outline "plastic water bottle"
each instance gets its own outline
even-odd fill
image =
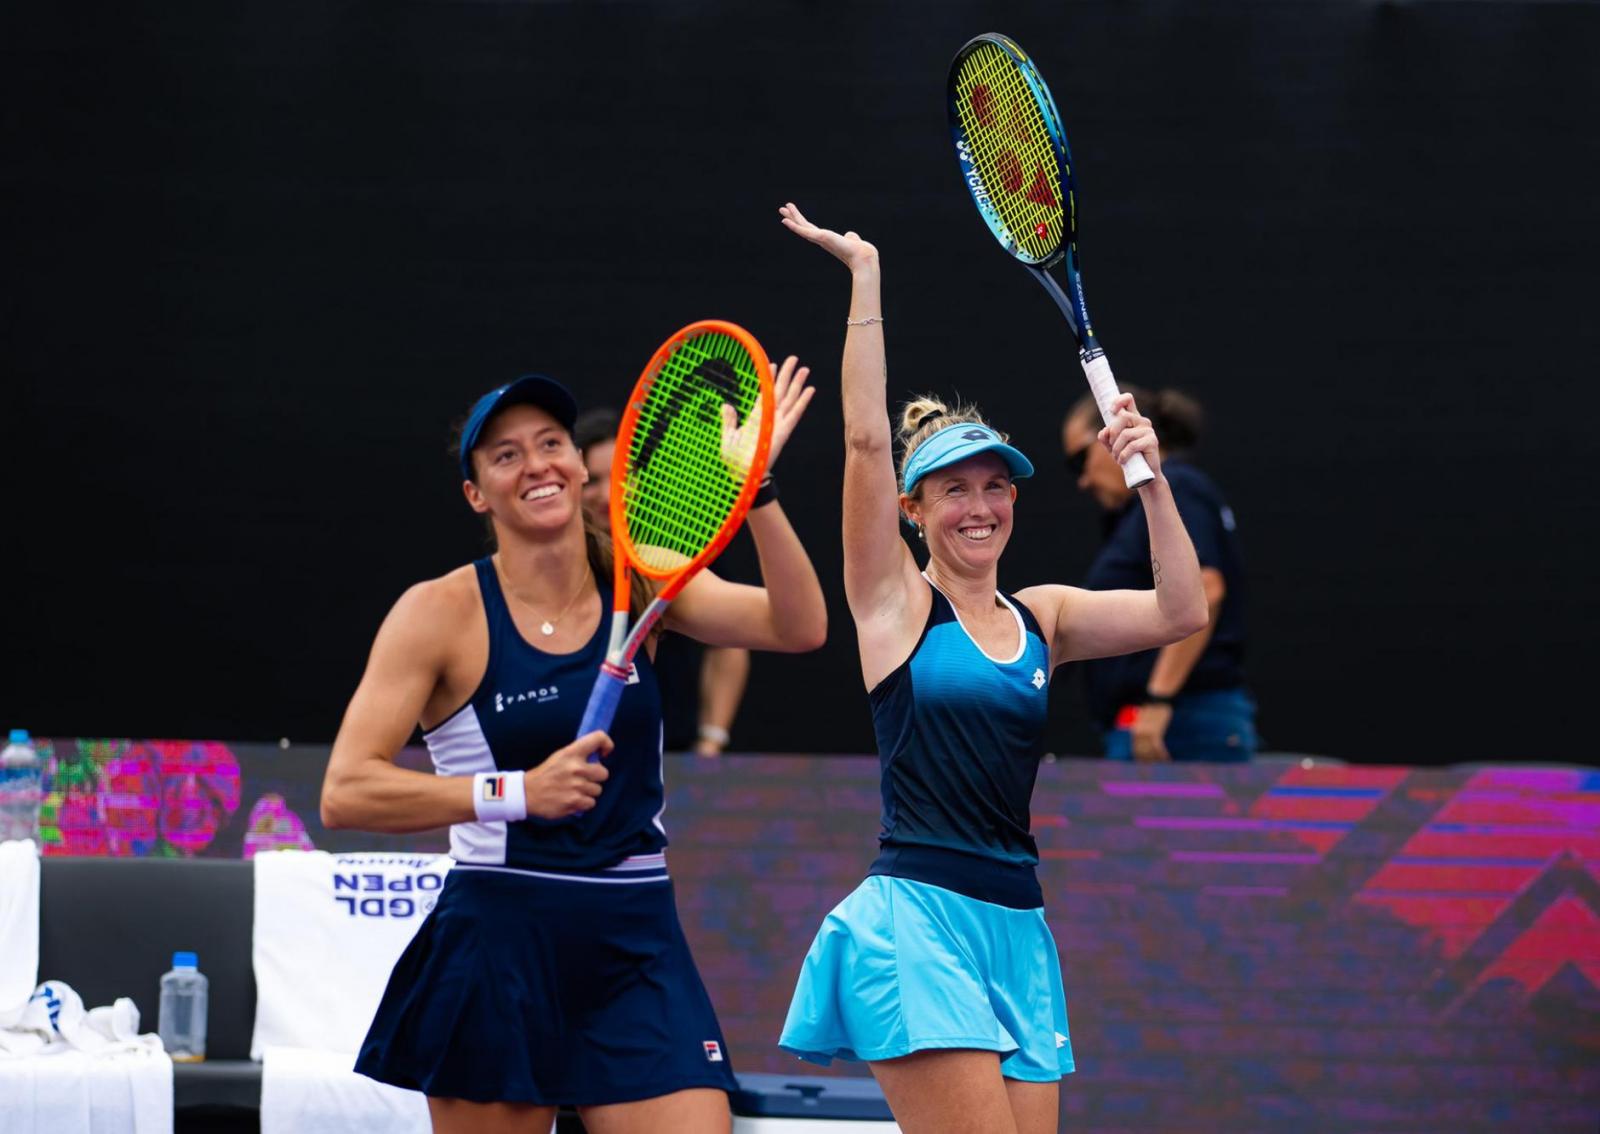
[[[208,980],[197,968],[197,955],[193,952],[178,951],[173,954],[172,969],[161,977],[158,1019],[158,1034],[166,1051],[173,1060],[179,1062],[198,1062],[204,1060],[207,1028]]]
[[[10,731],[9,742],[0,753],[0,842],[15,839],[32,839],[36,845],[40,844],[39,821],[42,792],[42,767],[27,730],[15,729]]]

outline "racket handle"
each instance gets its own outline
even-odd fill
[[[581,737],[593,731],[608,731],[615,716],[621,696],[626,686],[628,670],[614,665],[608,661],[603,664],[591,692],[577,735]],[[599,755],[590,755],[589,762],[598,762]]]
[[[1103,353],[1091,358],[1082,359],[1083,369],[1104,422],[1108,425],[1112,422],[1111,407],[1119,393],[1109,364]],[[1154,475],[1143,455],[1136,452],[1121,466],[1127,488],[1135,489],[1153,481]]]

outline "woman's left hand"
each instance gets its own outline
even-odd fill
[[[808,386],[809,368],[798,364],[798,357],[790,355],[781,365],[773,364],[775,417],[770,440],[767,467],[772,468],[815,394],[815,387]],[[722,407],[723,423],[722,456],[729,465],[738,469],[747,469],[752,458],[761,427],[762,409],[760,402],[743,423],[739,425],[735,408],[726,404]]]
[[[1142,453],[1156,479],[1161,477],[1159,443],[1150,419],[1140,415],[1132,394],[1122,393],[1112,402],[1112,423],[1099,431],[1098,439],[1120,465],[1125,465],[1134,453]]]

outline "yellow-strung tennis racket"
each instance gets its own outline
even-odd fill
[[[1079,359],[1104,419],[1110,424],[1109,406],[1119,393],[1107,359],[1094,334],[1085,304],[1077,251],[1076,195],[1067,141],[1053,97],[1024,50],[1007,36],[989,32],[966,43],[951,62],[947,91],[950,128],[964,181],[978,210],[1001,245],[1028,268],[1059,306],[1079,345]],[[1134,453],[1123,466],[1124,479],[1131,489],[1152,481],[1153,475],[1142,454]],[[1063,266],[1070,297],[1047,271],[1058,263]]]

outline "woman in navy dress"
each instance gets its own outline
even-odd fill
[[[453,866],[434,908],[396,964],[355,1068],[372,1078],[425,1093],[436,1132],[546,1131],[558,1105],[577,1106],[591,1134],[703,1134],[731,1128],[726,1093],[735,1084],[722,1035],[680,929],[664,855],[661,705],[648,651],[640,651],[611,729],[573,740],[607,644],[611,598],[610,545],[586,524],[580,493],[588,475],[571,435],[577,407],[571,393],[552,379],[530,374],[479,399],[461,432],[459,450],[465,500],[492,525],[495,553],[406,591],[385,620],[333,747],[321,800],[324,825],[397,833],[449,826]],[[798,652],[818,647],[826,636],[826,608],[815,572],[769,485],[746,520],[760,556],[765,587],[737,586],[704,571],[670,605],[665,625],[711,645]],[[810,400],[805,371],[791,356],[779,371],[771,455],[776,458]],[[438,774],[411,772],[392,763],[419,721]]]

